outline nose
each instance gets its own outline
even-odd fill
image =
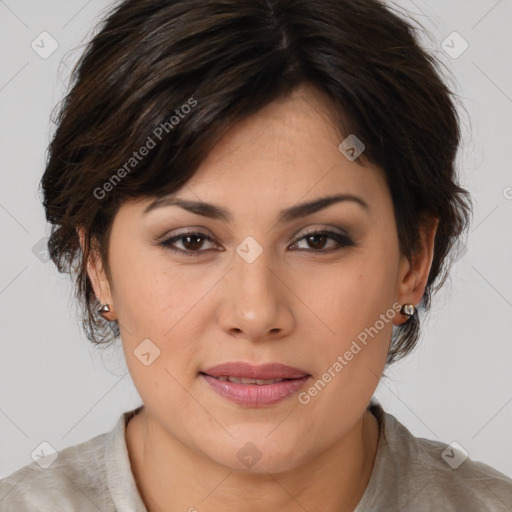
[[[237,255],[235,256],[234,267],[226,276],[223,291],[223,297],[219,315],[219,322],[222,329],[227,333],[232,336],[251,341],[259,341],[284,337],[292,331],[295,321],[291,303],[293,294],[286,282],[286,276],[281,272],[272,269],[270,259],[267,255],[267,251],[263,251],[257,259],[249,263]]]

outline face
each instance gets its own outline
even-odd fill
[[[190,181],[172,198],[212,204],[226,211],[229,217],[213,218],[170,203],[160,203],[147,211],[154,197],[124,204],[114,219],[109,248],[112,281],[108,284],[101,269],[94,283],[98,298],[111,304],[113,317],[119,320],[123,347],[130,373],[145,405],[146,413],[166,434],[199,455],[230,468],[245,469],[240,456],[246,452],[262,459],[251,470],[277,472],[299,466],[340,441],[362,416],[383,372],[393,326],[407,319],[397,311],[397,303],[419,303],[430,264],[429,255],[419,261],[416,274],[400,254],[392,201],[382,171],[372,166],[363,167],[345,157],[325,99],[315,90],[303,87],[288,98],[277,101],[234,127],[217,145]],[[226,362],[279,363],[301,370],[306,378],[277,385],[258,399],[253,393],[238,389],[259,386],[228,383],[202,375],[210,368]],[[337,194],[354,197],[294,215],[281,216],[281,211]],[[239,398],[228,399],[221,392],[226,389]]]

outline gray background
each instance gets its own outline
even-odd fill
[[[39,249],[42,239],[49,234],[37,189],[44,167],[45,151],[54,128],[49,121],[51,111],[63,94],[70,69],[81,52],[80,45],[88,39],[101,12],[113,3],[103,0],[78,1],[52,0],[0,0],[0,40],[2,59],[0,69],[1,148],[0,155],[0,321],[1,342],[0,371],[0,478],[31,462],[31,453],[44,440],[58,450],[112,429],[121,413],[140,404],[140,398],[127,371],[120,345],[104,353],[92,348],[80,331],[69,278],[59,274]],[[510,169],[511,156],[512,88],[511,0],[485,0],[471,1],[419,1],[398,3],[409,10],[433,35],[422,42],[438,55],[456,77],[456,90],[463,100],[464,144],[459,154],[462,183],[473,195],[476,210],[468,239],[443,291],[435,297],[432,313],[424,328],[419,348],[412,355],[389,370],[390,379],[381,381],[376,395],[387,410],[405,424],[414,435],[462,445],[473,459],[481,460],[512,477],[512,298],[511,257],[512,177]],[[44,60],[30,45],[45,30],[59,43],[56,51]],[[457,59],[447,55],[442,43],[446,39],[457,53],[462,47],[459,40],[448,37],[456,30],[470,46]]]

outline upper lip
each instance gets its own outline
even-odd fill
[[[246,362],[240,361],[228,362],[217,365],[201,371],[213,377],[228,376],[239,378],[266,379],[276,379],[280,378],[287,379],[301,378],[310,375],[301,369],[277,363],[269,363],[256,366]]]

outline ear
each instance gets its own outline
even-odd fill
[[[103,267],[98,247],[94,244],[91,244],[90,254],[87,263],[87,273],[97,299],[101,304],[109,304],[110,312],[103,314],[104,318],[110,321],[116,320],[116,318],[109,280]],[[80,245],[82,249],[82,254],[85,244],[85,235],[83,227],[77,227],[77,233],[80,241]]]
[[[397,301],[401,304],[412,304],[416,306],[421,300],[425,291],[426,285],[431,267],[434,251],[434,244],[435,236],[439,222],[439,218],[430,218],[421,225],[420,232],[420,240],[418,249],[412,256],[412,260],[410,263],[404,255],[399,266],[399,275],[397,293]],[[408,317],[399,313],[398,312],[395,324],[399,325],[407,321]]]

